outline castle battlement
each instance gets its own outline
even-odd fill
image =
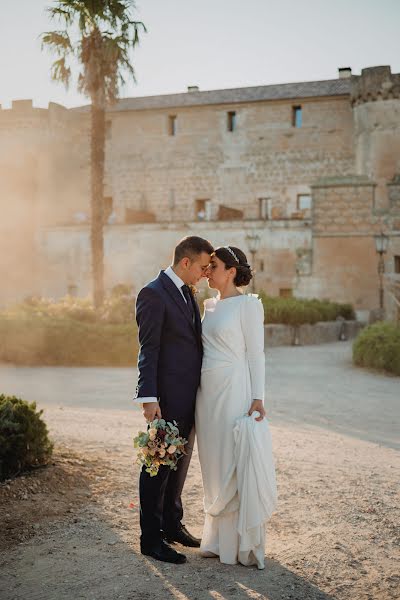
[[[400,98],[400,74],[391,74],[391,66],[379,66],[366,68],[362,70],[361,76],[352,76],[351,103],[353,107],[363,103],[381,100]]]

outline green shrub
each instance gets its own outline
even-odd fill
[[[349,304],[343,304],[332,302],[327,300],[292,298],[272,297],[267,296],[264,292],[260,292],[259,295],[263,303],[265,314],[265,323],[269,324],[276,323],[297,326],[308,323],[313,324],[320,321],[333,321],[340,317],[350,320],[355,318],[354,308]]]
[[[34,365],[99,366],[131,366],[135,364],[137,353],[137,332],[135,318],[135,301],[130,286],[120,284],[114,288],[101,307],[96,310],[89,298],[76,298],[68,295],[59,300],[35,297],[26,298],[22,303],[12,306],[0,313],[0,360],[17,364]]]
[[[98,311],[98,317],[102,322],[114,324],[132,323],[135,319],[135,300],[133,296],[122,294],[115,294],[109,298],[106,299],[102,307]]]
[[[29,403],[18,398],[0,395],[0,480],[17,475],[21,472],[35,466],[46,464],[52,454],[53,446],[49,439],[46,424],[41,418],[43,411],[36,411],[36,403]]]
[[[384,370],[400,376],[400,326],[389,322],[377,322],[363,329],[356,339],[353,345],[353,363],[356,365]]]
[[[98,322],[114,324],[133,323],[135,314],[135,299],[130,290],[129,286],[121,284],[112,289],[110,296],[106,298],[103,305],[96,310],[89,298],[78,298],[70,296],[66,296],[58,301],[52,299],[31,297],[26,299],[21,303],[7,309],[3,314],[10,317],[21,318],[31,317],[42,318],[65,319],[89,323],[94,323]]]
[[[137,331],[135,322],[116,325],[100,322],[90,323],[64,318],[55,318],[24,314],[24,316],[0,316],[0,361],[23,365],[103,366],[135,366],[137,355]]]
[[[133,286],[128,284],[124,284],[123,283],[115,285],[111,290],[111,294],[110,292],[111,297],[130,296],[134,295],[133,294]]]
[[[341,316],[346,320],[355,320],[356,318],[355,312],[353,306],[349,303],[342,303],[338,305],[339,307],[339,316]]]

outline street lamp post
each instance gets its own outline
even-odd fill
[[[385,270],[384,258],[384,254],[386,254],[389,240],[388,236],[382,232],[374,236],[375,241],[376,251],[379,256],[378,265],[379,287],[379,306],[382,311],[384,307],[384,298],[383,277]]]
[[[251,233],[247,234],[246,239],[252,258],[253,277],[252,280],[252,292],[254,293],[256,288],[255,287],[255,257],[260,245],[261,239],[260,235],[254,231]]]

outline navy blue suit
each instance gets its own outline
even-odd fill
[[[158,475],[152,478],[142,469],[140,480],[141,530],[141,544],[147,548],[154,547],[160,539],[160,530],[172,532],[179,528],[183,513],[181,499],[181,494],[190,461],[193,445],[193,435],[190,436],[194,423],[195,403],[200,380],[202,357],[201,324],[199,309],[196,301],[192,297],[192,310],[185,301],[181,293],[171,279],[162,270],[158,277],[143,288],[138,295],[136,305],[136,317],[138,328],[140,347],[138,361],[139,376],[136,397],[156,397],[159,401],[162,417],[169,421],[176,420],[182,436],[191,439],[187,447],[188,454],[178,462],[178,471],[172,471],[167,467],[161,467]]]

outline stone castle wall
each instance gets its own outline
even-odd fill
[[[387,272],[393,271],[394,257],[400,254],[399,188],[396,177],[400,172],[400,100],[398,96],[398,77],[385,68],[365,69],[360,77],[351,78],[351,93],[305,97],[172,106],[124,108],[107,112],[105,192],[113,214],[105,228],[105,283],[108,288],[119,282],[131,282],[136,290],[170,261],[171,249],[180,238],[191,233],[207,236],[215,245],[232,244],[247,250],[246,233],[256,230],[262,241],[256,259],[257,286],[271,294],[290,293],[354,302],[359,310],[377,306],[376,256],[373,235],[383,229],[392,236],[390,250],[386,258]],[[31,293],[62,296],[72,284],[82,295],[90,291],[90,120],[88,111],[50,104],[48,109],[35,109],[29,101],[14,102],[12,110],[0,110],[0,277],[9,283],[0,291],[0,303],[6,303]],[[312,194],[312,212],[300,212],[297,203],[299,194]],[[207,199],[209,212],[206,221],[198,222],[198,204]],[[293,126],[293,106],[302,106],[302,127]],[[228,113],[235,111],[235,131],[227,130]],[[266,199],[267,213],[260,219],[260,199]],[[175,115],[176,135],[170,135],[170,117]]]
[[[346,99],[322,99],[303,103],[303,127],[294,129],[291,120],[292,101],[247,104],[236,106],[193,107],[177,110],[177,136],[168,136],[168,118],[174,111],[136,111],[112,114],[112,126],[107,165],[106,184],[114,199],[118,220],[123,220],[126,208],[149,211],[155,214],[157,220],[186,221],[195,219],[195,199],[209,199],[211,203],[211,217],[216,219],[219,204],[242,210],[245,218],[258,218],[258,198],[267,197],[283,218],[296,211],[297,194],[310,192],[310,182],[319,176],[352,173],[354,169],[351,107]],[[226,131],[227,112],[235,109],[238,128],[232,132]]]

